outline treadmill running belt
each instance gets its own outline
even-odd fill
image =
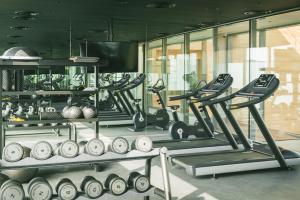
[[[252,151],[249,151],[245,152],[233,152],[223,153],[213,154],[182,156],[173,158],[177,164],[177,162],[184,164],[185,165],[196,167],[203,167],[221,165],[240,163],[255,162],[253,161],[262,160],[270,160],[274,159],[273,157],[268,155]]]

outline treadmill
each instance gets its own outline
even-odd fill
[[[108,93],[114,103],[115,107],[115,109],[103,111],[99,111],[99,116],[104,116],[102,117],[109,116],[114,116],[118,115],[123,116],[131,116],[131,114],[128,109],[125,103],[117,91],[116,93],[115,91],[121,88],[125,85],[127,84],[130,79],[130,75],[128,74],[126,74],[122,76],[122,78],[116,81],[111,82],[109,85],[101,86],[100,89],[105,90],[107,90]]]
[[[133,95],[131,91],[133,89],[144,83],[146,76],[145,74],[139,74],[139,75],[129,82],[125,84],[120,84],[116,85],[113,87],[114,93],[117,97],[119,101],[119,102],[123,102],[122,106],[126,111],[126,115],[122,114],[123,115],[101,115],[101,114],[98,116],[99,120],[99,125],[129,125],[133,124],[133,116],[136,112],[133,107],[130,101],[130,100],[135,102],[134,103],[141,101],[141,99],[134,99]]]
[[[201,88],[192,90],[186,94],[178,96],[170,97],[170,100],[180,100],[185,99],[196,118],[203,128],[203,135],[197,135],[197,138],[189,139],[183,139],[163,140],[153,141],[153,147],[164,147],[168,148],[167,156],[176,155],[183,155],[191,153],[200,152],[207,152],[227,150],[243,148],[244,146],[248,144],[247,138],[243,134],[239,132],[236,134],[242,134],[237,137],[234,137],[230,132],[226,124],[223,120],[215,105],[210,105],[208,106],[216,120],[221,129],[224,134],[212,132],[206,121],[202,116],[197,108],[195,104],[203,101],[207,101],[215,99],[226,92],[230,87],[233,81],[233,79],[230,74],[219,74],[217,78],[214,79]],[[206,106],[204,106],[200,109],[203,109],[207,114]],[[238,141],[234,138],[238,138]],[[245,143],[243,145],[239,143]]]
[[[243,88],[229,96],[214,100],[207,101],[202,103],[202,106],[214,105],[219,103],[225,112],[228,119],[235,131],[236,132],[242,132],[242,131],[230,110],[237,109],[248,108],[266,141],[266,144],[255,143],[253,146],[249,144],[244,146],[244,150],[231,150],[206,153],[195,153],[170,156],[170,161],[176,163],[176,164],[185,168],[187,174],[194,176],[212,175],[245,171],[279,168],[287,169],[290,166],[300,164],[300,156],[298,153],[278,147],[272,137],[271,134],[266,126],[255,105],[262,102],[272,95],[275,92],[279,85],[279,80],[274,74],[263,74]],[[246,99],[243,103],[231,104],[229,108],[227,107],[226,103],[238,97],[243,97]]]

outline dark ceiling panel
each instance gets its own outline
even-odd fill
[[[164,0],[73,0],[52,0],[48,1],[36,0],[1,0],[0,13],[0,51],[8,48],[12,46],[25,45],[34,48],[48,56],[52,52],[68,52],[69,27],[71,21],[72,27],[72,45],[75,50],[78,46],[78,43],[84,39],[92,41],[102,41],[107,39],[108,20],[113,19],[113,27],[114,39],[118,41],[143,41],[157,37],[159,33],[163,33],[172,34],[184,31],[186,26],[196,26],[200,23],[222,23],[245,18],[244,12],[249,10],[262,11],[279,11],[300,6],[299,0],[202,0],[165,0],[165,2],[177,5],[173,8],[147,8],[146,4],[160,2]],[[40,13],[37,19],[24,21],[12,19],[14,12],[19,10],[30,11],[36,11]],[[13,30],[9,28],[12,26],[25,26],[30,28],[25,31]],[[8,35],[23,36],[19,38],[9,38]]]

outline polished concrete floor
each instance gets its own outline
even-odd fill
[[[188,200],[261,200],[295,200],[299,199],[300,193],[300,166],[288,171],[276,170],[258,171],[254,172],[220,175],[215,178],[211,177],[202,177],[196,178],[187,176],[182,168],[174,166],[169,166],[170,170],[170,177],[173,197],[177,199]],[[144,171],[144,160],[138,160],[136,161],[127,161],[116,163],[109,163],[101,165],[102,170],[98,173],[90,166],[82,165],[84,166],[54,168],[41,170],[38,175],[46,177],[50,182],[54,186],[61,178],[65,177],[69,178],[78,186],[85,175],[92,175],[103,181],[109,173],[116,173],[125,178],[131,171]],[[159,139],[168,138],[168,133],[160,130],[153,129],[149,129],[145,132],[137,133],[129,131],[126,127],[102,127],[100,130],[100,136],[107,144],[115,137],[120,135],[125,136],[130,140],[134,140],[137,135],[148,135],[154,139]],[[54,144],[59,141],[63,140],[67,138],[66,133],[59,137],[50,133],[41,135],[21,136],[12,136],[8,137],[7,142],[15,141],[23,143],[30,147],[34,141],[46,140]],[[152,164],[152,177],[151,181],[153,185],[162,188],[162,183],[160,162],[157,157]],[[94,134],[91,124],[77,124],[78,132],[78,140],[93,138]],[[278,142],[283,146],[289,146],[300,152],[300,141],[295,140],[291,141]],[[137,199],[135,196],[130,199]],[[155,197],[150,199],[160,199]],[[17,132],[12,133],[17,135]]]

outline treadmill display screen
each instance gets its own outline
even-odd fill
[[[217,78],[213,84],[214,85],[224,85],[229,76],[229,74],[219,74]]]
[[[254,87],[259,88],[267,88],[271,82],[275,77],[275,75],[273,74],[261,74],[254,84]]]

